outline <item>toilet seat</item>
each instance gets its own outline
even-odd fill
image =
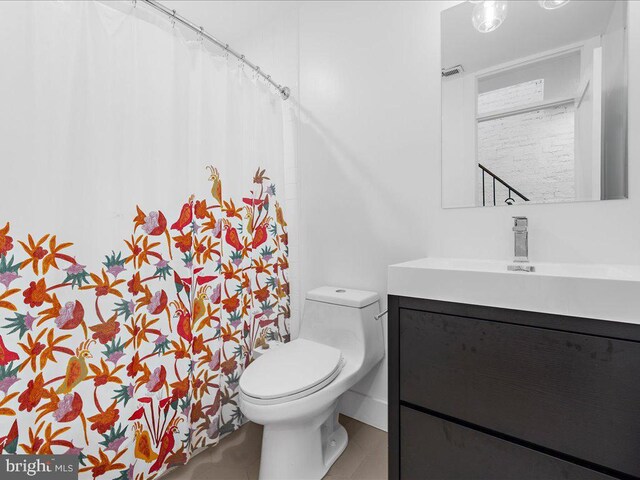
[[[250,402],[258,404],[276,404],[294,400],[311,394],[323,388],[334,380],[340,372],[344,364],[342,353],[339,349],[305,339],[298,339],[285,344],[274,351],[268,353],[257,359],[245,370],[240,379],[240,390]]]

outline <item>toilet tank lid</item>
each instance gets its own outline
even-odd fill
[[[379,298],[378,294],[374,292],[357,290],[339,287],[325,286],[308,291],[306,297],[307,300],[317,301],[327,303],[338,305],[358,308],[362,308],[377,302]]]

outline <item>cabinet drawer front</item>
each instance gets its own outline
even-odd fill
[[[401,407],[401,480],[530,480],[534,479],[547,480],[561,479],[566,480],[611,480],[611,477],[536,451],[433,416],[422,413],[406,407]]]
[[[400,346],[400,400],[584,460],[628,474],[640,476],[640,383],[640,343],[534,327],[412,310],[401,309],[399,326]]]

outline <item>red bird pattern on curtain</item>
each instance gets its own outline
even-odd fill
[[[178,218],[170,225],[164,212],[136,207],[132,234],[121,247],[106,255],[99,268],[89,269],[72,255],[72,243],[60,240],[56,234],[14,239],[10,223],[0,222],[0,364],[0,452],[24,454],[77,454],[80,459],[80,477],[125,480],[153,479],[172,466],[185,463],[193,451],[216,443],[220,437],[238,428],[244,420],[237,401],[240,374],[250,361],[253,349],[272,340],[289,341],[288,235],[282,209],[275,199],[276,188],[261,168],[256,172],[249,196],[238,200],[224,198],[219,172],[210,166],[211,198],[190,200],[180,207]]]

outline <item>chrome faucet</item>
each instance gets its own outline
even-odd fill
[[[534,267],[530,265],[523,265],[529,263],[528,254],[528,217],[518,216],[513,217],[514,223],[513,229],[514,233],[514,264],[508,266],[508,271],[521,271],[532,272],[534,271]]]

